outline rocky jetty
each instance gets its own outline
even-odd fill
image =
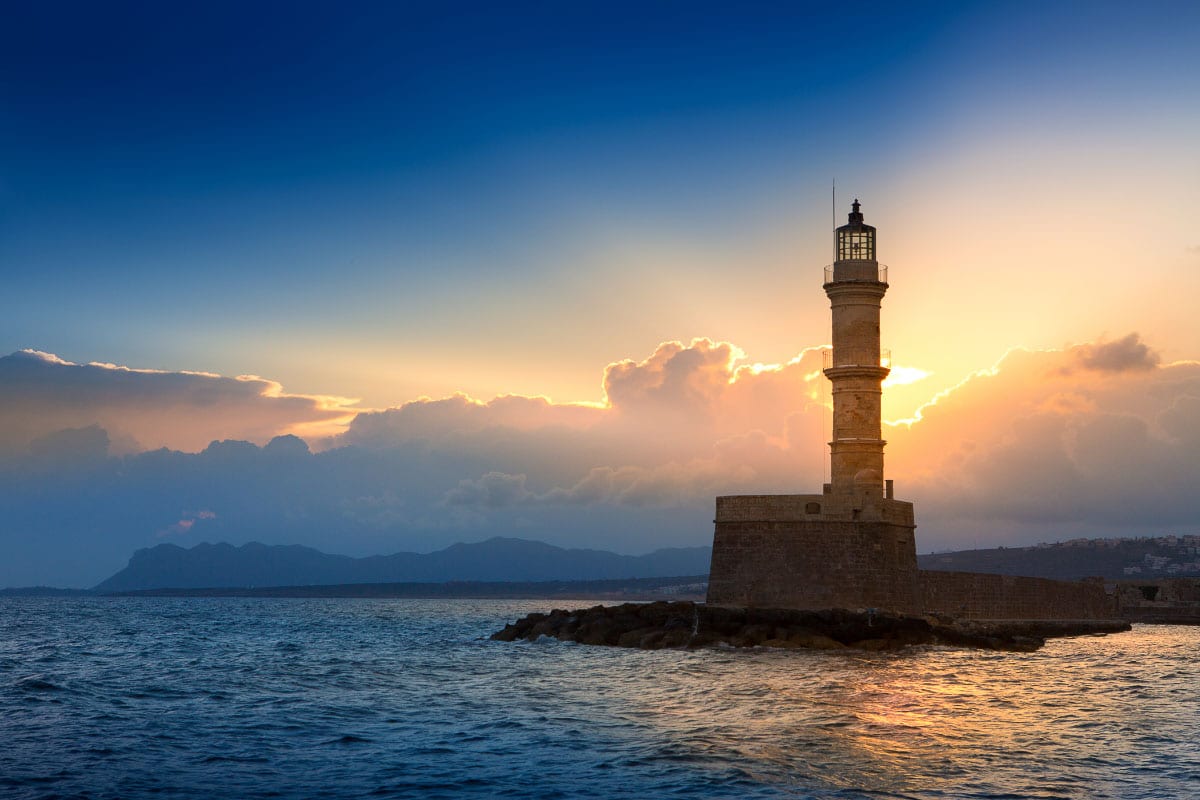
[[[491,636],[499,641],[532,640],[545,636],[586,644],[651,649],[717,646],[828,649],[895,650],[910,646],[935,644],[1009,651],[1034,651],[1050,637],[1101,634],[1130,630],[1129,623],[1121,620],[1045,621],[955,621],[947,618],[905,616],[879,612],[857,612],[837,609],[820,611],[710,606],[694,602],[647,602],[530,614]]]

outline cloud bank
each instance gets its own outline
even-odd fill
[[[828,434],[820,348],[811,348],[785,364],[751,366],[733,344],[699,340],[663,343],[645,359],[616,362],[604,369],[604,404],[557,404],[539,397],[421,399],[390,410],[355,412],[339,399],[288,396],[271,381],[75,365],[45,354],[27,353],[0,359],[0,433],[8,458],[0,505],[5,524],[0,546],[10,558],[0,568],[0,585],[39,582],[88,584],[119,568],[133,549],[165,540],[298,543],[354,555],[433,548],[499,534],[631,552],[710,541],[712,496],[725,493],[819,491]],[[1199,519],[1200,363],[1163,363],[1152,347],[1132,335],[1041,353],[1019,349],[932,399],[911,423],[888,427],[887,469],[900,497],[916,501],[920,549],[1022,543],[1074,536],[1195,531]],[[339,424],[354,416],[339,434],[311,437],[315,448],[285,432],[306,426]]]
[[[242,439],[264,443],[278,433],[299,433],[311,435],[337,431],[354,417],[353,400],[338,397],[289,395],[278,383],[254,376],[225,377],[204,373],[136,369],[104,363],[76,364],[49,353],[26,349],[0,358],[0,457],[23,454],[40,439],[62,430],[99,426],[107,432],[113,452],[125,453],[161,447],[196,452],[215,439]]]

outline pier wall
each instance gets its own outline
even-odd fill
[[[1103,580],[1067,581],[995,574],[920,570],[917,574],[921,611],[946,614],[959,618],[974,619],[1080,620],[1117,618],[1118,614],[1114,597],[1106,592]]]

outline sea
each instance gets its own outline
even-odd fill
[[[931,646],[892,653],[716,649],[640,651],[557,642],[496,643],[488,635],[530,611],[595,605],[594,601],[164,598],[0,598],[0,798],[1200,798],[1200,628],[1139,625],[1127,634],[1052,640],[1038,653],[1003,653]]]

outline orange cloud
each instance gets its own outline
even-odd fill
[[[1200,366],[1188,362],[1162,366],[1156,353],[1134,333],[1114,341],[1083,344],[1060,351],[1011,351],[998,364],[937,395],[907,424],[889,427],[888,470],[903,497],[918,500],[925,546],[953,542],[964,521],[991,521],[994,541],[1014,536],[1045,536],[1064,524],[1118,529],[1184,523],[1198,516],[1192,486],[1200,484],[1200,471],[1190,453],[1200,439]],[[748,491],[817,491],[826,454],[825,399],[820,392],[820,352],[812,348],[784,365],[739,365],[735,346],[699,338],[688,344],[665,342],[648,359],[610,364],[605,379],[610,406],[590,409],[564,424],[564,407],[548,403],[525,404],[518,432],[491,403],[423,401],[400,410],[414,419],[436,411],[443,438],[455,433],[453,446],[459,455],[488,454],[489,469],[463,478],[441,498],[445,506],[490,509],[578,504],[681,505],[710,503],[713,493]],[[366,430],[373,415],[366,414],[351,427]],[[481,426],[479,414],[495,427]]]
[[[650,357],[640,362],[628,360],[611,364],[605,370],[604,387],[608,404],[619,411],[651,408],[676,413],[712,412],[732,380],[734,364],[745,355],[728,342],[716,343],[701,337],[687,346],[675,341],[662,343]]]
[[[1200,502],[1194,488],[1200,484],[1200,463],[1193,450],[1200,436],[1200,364],[1184,362],[1162,366],[1158,357],[1135,333],[1114,342],[1080,345],[1060,351],[1012,351],[993,370],[979,373],[922,409],[920,421],[890,433],[889,471],[903,487],[937,515],[975,521],[990,520],[996,532],[1019,524],[1086,525],[1095,532],[1120,532],[1174,525],[1194,526],[1200,517]],[[946,522],[938,536],[953,539],[953,523]]]

